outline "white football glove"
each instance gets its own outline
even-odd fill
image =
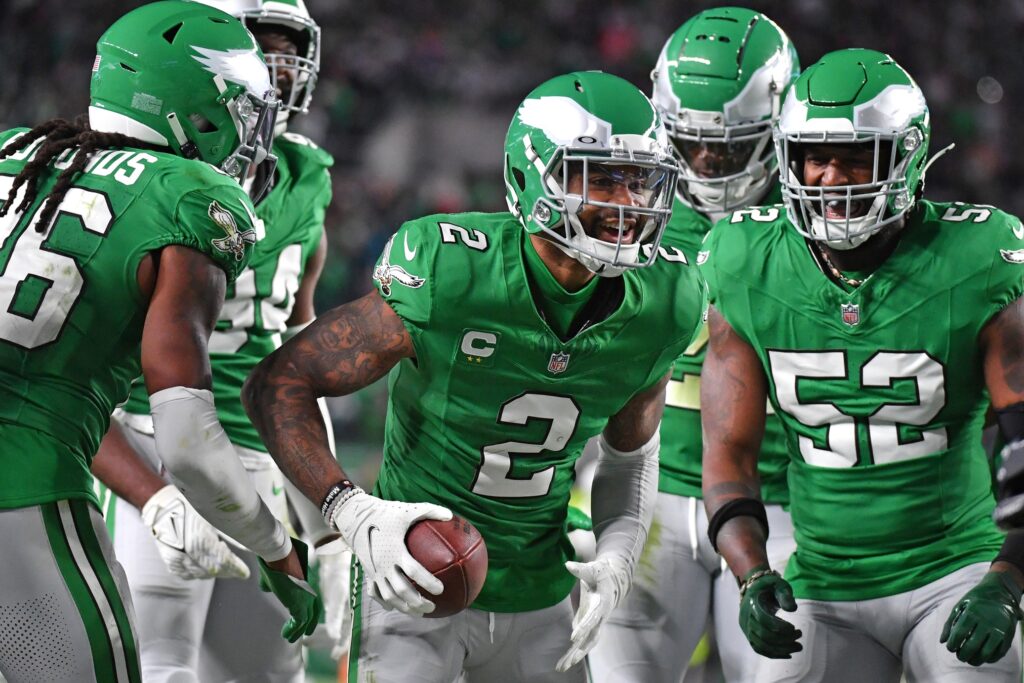
[[[424,519],[446,521],[452,518],[452,512],[444,507],[426,503],[414,504],[384,500],[370,495],[360,490],[352,494],[334,510],[331,522],[359,560],[364,578],[371,586],[371,595],[386,608],[416,617],[434,610],[435,604],[421,596],[410,580],[434,595],[439,595],[443,590],[443,584],[411,556],[405,543],[406,534],[413,524]]]
[[[186,580],[213,578],[249,578],[250,572],[245,563],[232,552],[216,531],[192,506],[175,486],[169,485],[156,492],[141,509],[143,523],[151,529],[161,557],[171,573]]]
[[[617,555],[609,554],[587,563],[565,562],[566,569],[579,580],[581,585],[580,603],[572,623],[571,646],[556,665],[556,671],[565,672],[582,660],[596,643],[600,627],[604,621],[630,589],[632,572],[628,562]]]

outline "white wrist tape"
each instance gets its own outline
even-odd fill
[[[304,496],[291,481],[285,478],[284,485],[288,502],[295,513],[304,535],[310,546],[314,546],[327,535],[334,534],[335,530],[330,527],[321,515],[319,507]]]
[[[268,561],[283,559],[291,550],[291,541],[285,529],[261,500],[218,419],[211,391],[177,386],[154,393],[150,398],[151,413],[153,417],[157,452],[175,484],[201,515],[215,527]]]
[[[627,452],[616,450],[601,435],[598,446],[598,462],[592,489],[592,515],[597,543],[597,556],[612,554],[624,558],[631,568],[635,566],[643,549],[652,520],[657,491],[660,435],[657,429],[653,437],[638,449]]]

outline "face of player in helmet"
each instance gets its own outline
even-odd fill
[[[827,189],[823,189],[825,201],[824,218],[832,220],[862,217],[871,207],[871,199],[847,199],[846,187],[851,186],[866,185],[872,182],[875,174],[875,147],[873,142],[864,144],[836,144],[806,145],[803,149],[803,165],[804,185],[825,188],[842,187],[843,191],[830,194]],[[818,202],[812,202],[812,210],[820,211]]]
[[[588,163],[584,173],[583,163],[573,162],[568,165],[566,194],[583,196],[584,201],[576,215],[586,234],[591,237],[613,244],[620,241],[620,218],[622,227],[621,244],[633,244],[639,238],[647,221],[647,216],[628,211],[628,207],[648,207],[656,187],[664,181],[664,173],[658,169],[620,164]]]
[[[273,28],[262,28],[258,26],[253,29],[253,33],[265,55],[283,55],[287,57],[295,57],[298,53],[298,47],[292,38],[286,34]],[[287,64],[290,60],[285,59],[277,62],[276,67],[269,70],[273,87],[275,88],[278,99],[283,102],[290,102],[291,93],[298,74],[297,69],[293,66],[289,68]]]

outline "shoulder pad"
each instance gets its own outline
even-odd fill
[[[308,138],[300,134],[292,132],[287,132],[276,138],[274,146],[280,149],[285,154],[301,163],[309,163],[328,168],[333,167],[334,159],[330,154]]]

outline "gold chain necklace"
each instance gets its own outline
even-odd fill
[[[861,279],[852,278],[847,276],[833,264],[824,248],[814,244],[814,248],[824,264],[835,278],[849,286],[856,288],[863,284],[867,278]]]

